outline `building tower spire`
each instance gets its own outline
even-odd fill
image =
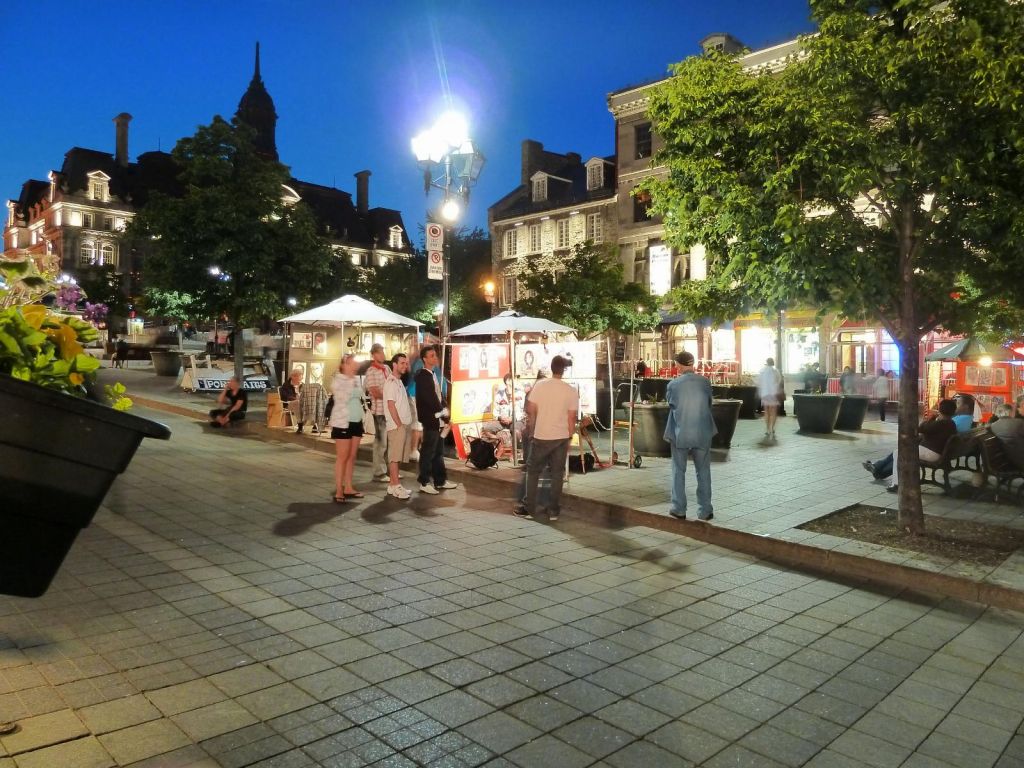
[[[260,46],[257,40],[255,52],[255,63],[253,77],[247,89],[240,100],[235,117],[255,131],[254,142],[257,152],[268,159],[279,160],[276,148],[276,128],[277,116],[273,102],[262,80],[260,64]]]

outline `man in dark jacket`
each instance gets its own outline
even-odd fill
[[[929,415],[919,424],[919,443],[918,448],[919,458],[928,461],[938,461],[949,438],[956,434],[956,424],[951,420],[957,409],[955,401],[948,399],[939,402],[937,412]],[[899,489],[895,478],[898,465],[898,451],[894,452],[877,462],[864,461],[863,466],[877,479],[893,477],[886,490],[895,493]]]
[[[440,383],[433,373],[433,369],[438,363],[438,353],[434,346],[426,346],[421,351],[423,366],[415,375],[417,416],[423,428],[423,434],[419,461],[418,480],[421,492],[432,495],[444,490],[458,488],[457,484],[447,480],[443,451],[442,427],[446,425],[449,414],[441,393]]]

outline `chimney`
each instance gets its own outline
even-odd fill
[[[115,158],[118,165],[125,167],[129,164],[128,145],[128,125],[132,118],[130,114],[122,112],[113,119],[116,126],[116,147]]]
[[[521,155],[521,184],[525,185],[529,185],[531,176],[540,169],[541,161],[543,154],[543,143],[527,139],[522,142]]]
[[[364,170],[354,174],[357,180],[356,199],[357,197],[357,209],[360,215],[365,215],[368,211],[368,196],[369,178],[372,172],[368,170]]]
[[[565,155],[567,159],[571,165],[580,165],[582,161],[580,153],[573,152],[569,152]]]

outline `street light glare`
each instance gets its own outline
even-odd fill
[[[450,198],[444,202],[441,209],[441,214],[444,219],[449,222],[454,222],[459,216],[461,212],[460,205],[455,199]]]
[[[447,111],[439,117],[432,130],[434,134],[450,148],[458,147],[468,140],[468,125],[464,116],[454,111]]]

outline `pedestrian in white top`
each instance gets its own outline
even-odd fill
[[[389,476],[387,494],[401,500],[409,499],[412,493],[401,485],[398,464],[409,460],[410,431],[413,420],[408,394],[402,379],[409,369],[408,357],[403,353],[396,353],[391,360],[392,375],[385,380],[383,387],[384,413],[387,429],[387,445]]]
[[[884,422],[886,419],[886,407],[889,396],[889,379],[887,373],[884,369],[878,369],[876,378],[872,385],[872,394],[873,398],[877,403],[879,411],[879,420]]]
[[[775,438],[775,426],[778,416],[780,402],[779,395],[782,385],[782,378],[778,370],[774,367],[775,363],[773,358],[769,357],[766,361],[766,365],[760,372],[758,376],[758,394],[761,401],[765,416],[765,437]]]
[[[550,501],[547,510],[550,522],[559,518],[559,508],[570,438],[575,431],[579,407],[579,396],[577,390],[561,378],[565,370],[572,362],[564,357],[556,355],[550,363],[552,378],[539,380],[533,386],[526,404],[527,413],[533,425],[533,434],[527,466],[527,483],[525,503],[517,505],[513,512],[517,517],[532,518],[536,505],[539,478],[545,466],[549,471],[551,480]]]

